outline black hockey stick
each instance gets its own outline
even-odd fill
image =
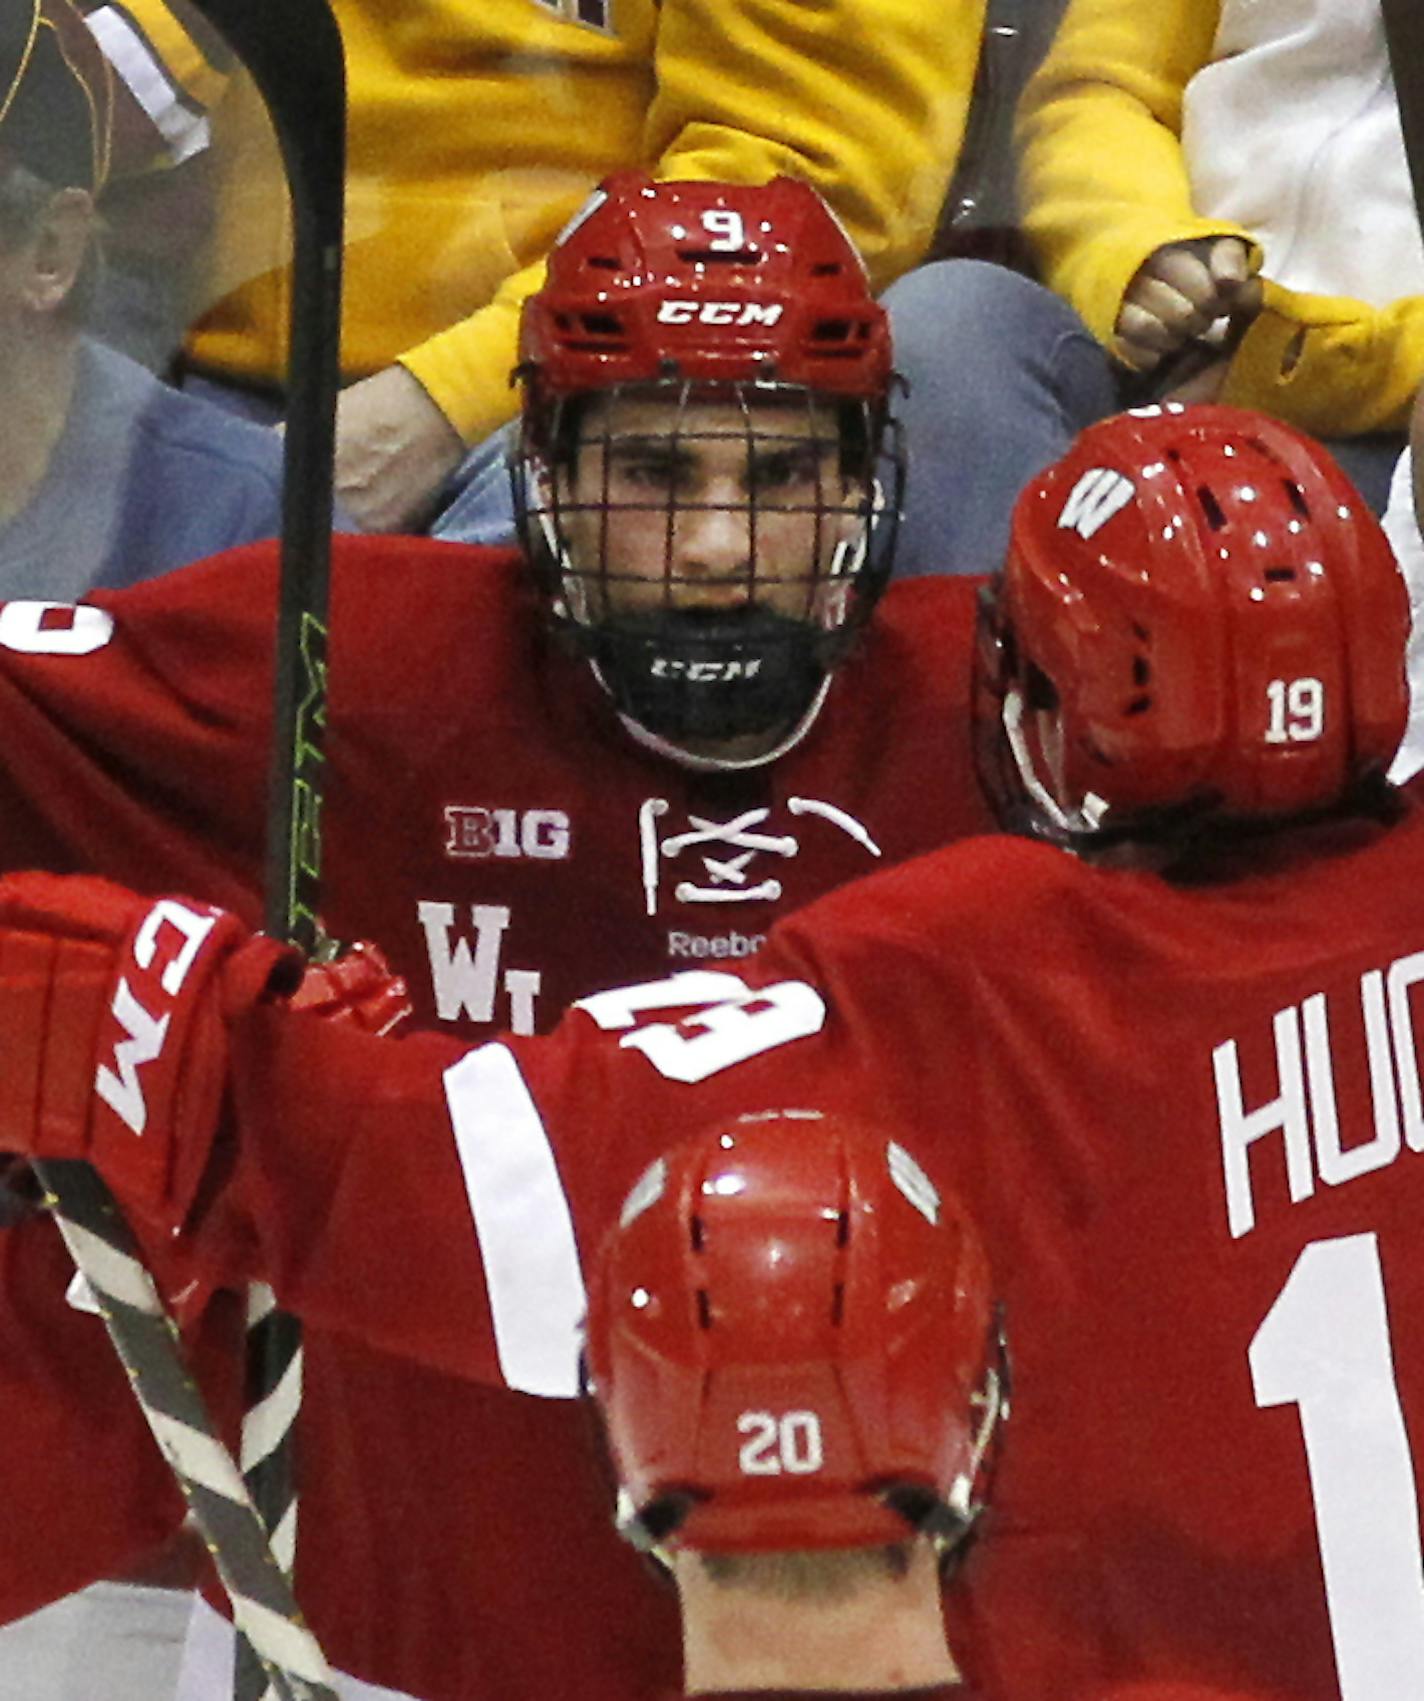
[[[341,37],[325,0],[193,0],[239,56],[267,104],[287,170],[293,209],[294,242],[279,606],[275,642],[274,711],[265,886],[266,930],[313,953],[317,948],[335,398],[338,385],[346,123],[344,58]],[[288,1578],[295,1566],[297,1501],[293,1441],[301,1401],[302,1343],[297,1320],[278,1310],[269,1288],[255,1288],[249,1296],[247,1397],[242,1439],[242,1474]],[[267,1689],[261,1653],[239,1623],[234,1701],[261,1701]]]
[[[268,930],[310,950],[316,943],[316,886],[318,878],[335,392],[337,388],[345,153],[345,76],[341,38],[325,0],[190,0],[235,51],[266,102],[288,172],[294,229],[292,312],[279,608],[275,647],[275,707],[266,889]],[[232,1597],[239,1638],[235,1693],[245,1701],[306,1701],[331,1696],[319,1650],[300,1620],[289,1586],[295,1543],[295,1505],[290,1438],[300,1398],[300,1334],[259,1294],[251,1309],[259,1318],[257,1363],[249,1372],[249,1399],[257,1421],[244,1426],[245,1484],[225,1454],[201,1399],[183,1371],[175,1334],[105,1183],[83,1165],[34,1165],[79,1270],[87,1278],[160,1447],[172,1466]]]

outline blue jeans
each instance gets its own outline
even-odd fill
[[[469,544],[504,546],[515,542],[513,501],[507,462],[517,441],[517,422],[510,422],[470,449],[450,482],[446,503],[430,527],[431,536]]]
[[[1079,431],[1123,406],[1118,369],[1067,302],[1019,274],[980,261],[951,260],[925,266],[896,281],[882,298],[890,314],[898,366],[912,386],[902,405],[910,462],[905,518],[897,558],[896,575],[994,572],[1003,560],[1014,501],[1027,482],[1065,452]],[[1386,507],[1391,471],[1404,442],[1403,434],[1383,433],[1326,442],[1376,514]]]
[[[1027,482],[1060,455],[1083,426],[1114,411],[1118,404],[1112,371],[1100,345],[1065,301],[1019,274],[979,260],[942,261],[905,274],[882,297],[890,316],[897,366],[910,383],[909,395],[900,402],[910,456],[906,508],[897,555],[896,576],[993,572],[1002,562],[1014,500]]]

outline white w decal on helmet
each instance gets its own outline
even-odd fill
[[[1091,539],[1109,520],[1131,502],[1135,494],[1135,485],[1122,474],[1110,468],[1094,468],[1083,475],[1072,488],[1058,521],[1059,528],[1074,529],[1084,540]]]

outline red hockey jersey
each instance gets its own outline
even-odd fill
[[[804,743],[771,767],[728,776],[684,769],[639,748],[619,724],[585,668],[546,641],[519,557],[404,540],[338,538],[333,573],[323,907],[335,936],[378,938],[411,985],[419,1020],[472,1040],[486,1027],[547,1028],[571,999],[602,986],[688,968],[744,965],[778,916],[857,874],[984,826],[966,729],[974,586],[945,578],[892,588]],[[312,1329],[302,1430],[304,1521],[298,1582],[315,1624],[343,1668],[438,1701],[514,1701],[569,1692],[625,1701],[677,1682],[676,1609],[613,1535],[579,1411],[568,1404],[469,1386]],[[0,858],[5,866],[99,871],[144,890],[183,889],[256,918],[265,808],[275,571],[271,550],[238,552],[73,610],[26,602],[0,607]],[[178,1519],[178,1503],[132,1418],[96,1322],[63,1306],[66,1260],[45,1223],[0,1234],[10,1308],[0,1315],[0,1406],[6,1427],[91,1468],[38,1473],[23,1446],[0,1458],[0,1612],[9,1617],[128,1560]],[[221,1305],[199,1332],[199,1352],[231,1353],[231,1315]],[[537,1573],[509,1561],[535,1541],[544,1557]],[[49,1532],[37,1563],[33,1531]]]
[[[574,1377],[581,1260],[650,1156],[715,1113],[838,1106],[891,1120],[931,1173],[951,1179],[979,1217],[1007,1310],[1015,1399],[991,1514],[951,1596],[955,1645],[972,1681],[992,1697],[1095,1695],[1105,1683],[1173,1679],[1314,1701],[1406,1701],[1424,1692],[1424,1584],[1413,1447],[1424,1446],[1424,1270],[1416,1252],[1424,1179],[1418,1007],[1424,972],[1424,819],[1412,810],[1391,830],[1360,821],[1252,838],[1178,878],[1098,869],[1031,842],[982,838],[844,889],[779,927],[742,998],[675,1019],[710,984],[663,984],[595,997],[551,1039],[457,1049],[419,1036],[396,1047],[266,1015],[246,1034],[235,1205],[290,1300],[328,1324],[472,1374],[551,1388]]]

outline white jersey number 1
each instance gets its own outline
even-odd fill
[[[1326,1597],[1342,1701],[1417,1701],[1424,1693],[1424,1579],[1415,1473],[1395,1377],[1379,1248],[1374,1233],[1311,1243],[1301,1254],[1250,1345],[1248,1356],[1257,1406],[1297,1405],[1308,1465]]]

